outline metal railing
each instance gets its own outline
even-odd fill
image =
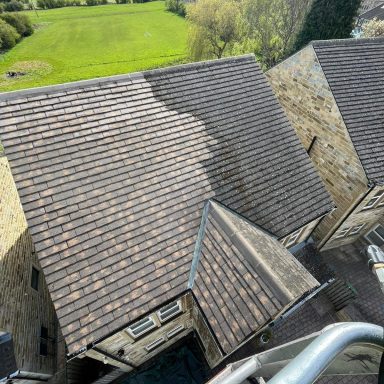
[[[384,328],[373,324],[363,323],[339,323],[328,326],[320,334],[283,368],[268,381],[268,384],[311,384],[319,377],[338,355],[351,345],[359,344],[368,345],[381,351],[384,351]],[[261,359],[256,355],[241,365],[227,376],[218,381],[221,384],[242,384],[247,378],[252,377],[261,369],[263,364]]]

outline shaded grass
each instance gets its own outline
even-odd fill
[[[14,48],[0,57],[0,90],[5,91],[66,82],[137,71],[167,65],[185,60],[186,51],[186,23],[184,19],[166,11],[162,1],[139,4],[110,5],[90,7],[69,7],[50,10],[38,11],[38,17],[33,11],[25,12],[38,27],[33,35],[23,40]],[[4,73],[23,62],[42,62],[53,69],[49,71],[38,71],[16,79],[6,79]]]

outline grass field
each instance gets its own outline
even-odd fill
[[[109,5],[89,7],[71,7],[38,11],[38,16],[32,11],[26,12],[38,27],[33,35],[24,39],[11,50],[0,56],[0,91],[12,90],[79,80],[143,70],[183,61],[186,54],[186,21],[182,18],[166,11],[162,1],[139,4]],[[9,70],[28,73],[15,79],[7,79],[4,74]]]

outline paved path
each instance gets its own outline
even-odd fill
[[[351,321],[359,321],[370,322],[384,326],[384,295],[381,291],[375,277],[367,267],[367,261],[360,251],[363,245],[349,245],[337,249],[326,251],[321,254],[323,260],[337,276],[347,281],[357,290],[357,298],[343,310],[343,316]],[[334,310],[332,305],[324,295],[320,294],[298,310],[283,322],[277,324],[273,330],[273,336],[271,341],[268,345],[268,349],[296,339],[320,330],[332,323],[339,322],[341,317]],[[318,380],[316,384],[376,384],[378,379],[376,375],[369,376],[344,376],[324,377]],[[252,354],[251,350],[260,349],[254,343],[247,346],[243,353],[239,353],[238,357],[243,357]]]

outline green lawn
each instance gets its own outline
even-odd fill
[[[12,49],[0,57],[0,91],[12,90],[79,80],[143,70],[183,61],[186,54],[186,42],[187,26],[184,19],[166,11],[162,1],[140,4],[114,4],[90,7],[71,7],[38,11],[38,16],[32,11],[26,12],[38,27],[33,35],[26,38]],[[4,74],[10,70],[14,70],[28,74],[17,79],[7,79]]]

